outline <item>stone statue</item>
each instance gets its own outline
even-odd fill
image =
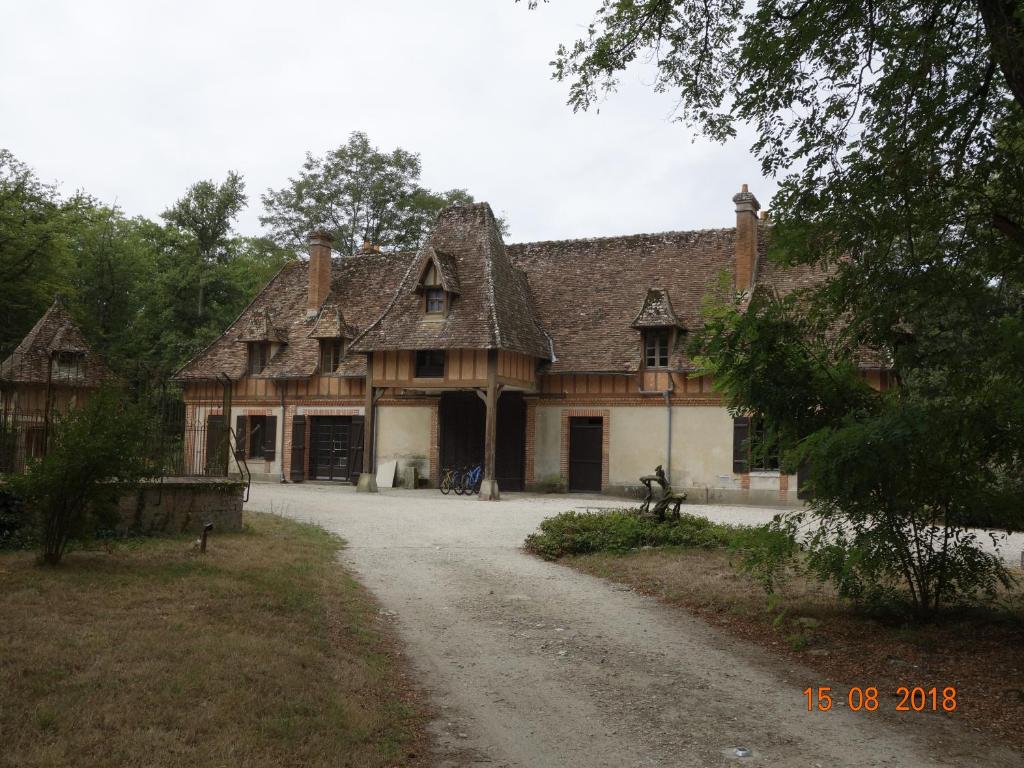
[[[638,511],[638,515],[652,517],[658,521],[673,520],[679,519],[680,514],[680,506],[687,496],[685,492],[674,492],[662,466],[658,464],[653,475],[647,475],[639,478],[646,488],[647,492]],[[657,482],[661,488],[661,495],[652,508],[651,503],[654,499],[653,482]]]

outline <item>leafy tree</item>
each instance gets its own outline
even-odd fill
[[[1014,528],[1024,494],[1024,68],[1024,5],[1008,0],[912,0],[896,3],[849,4],[830,0],[760,0],[751,8],[738,0],[708,3],[691,0],[605,0],[583,38],[558,50],[553,76],[570,83],[569,102],[574,109],[587,109],[615,88],[619,75],[639,59],[652,61],[657,71],[654,89],[678,97],[678,119],[712,139],[727,140],[743,122],[756,130],[753,150],[767,176],[780,176],[769,239],[770,257],[786,264],[815,266],[825,275],[819,288],[788,298],[755,295],[744,313],[742,299],[719,306],[693,344],[735,409],[762,414],[770,432],[788,447],[789,463],[810,462],[811,514],[819,525],[814,559],[850,593],[877,590],[892,576],[902,579],[919,611],[935,610],[948,598],[997,583],[1002,565],[982,554],[964,527],[979,522]],[[891,368],[898,386],[883,394],[864,387],[850,362],[866,355]]]
[[[203,320],[208,266],[224,262],[229,256],[229,237],[234,220],[247,204],[244,181],[238,173],[231,171],[224,182],[218,184],[211,180],[203,180],[191,186],[183,197],[161,215],[167,223],[177,227],[190,236],[195,255],[197,296],[196,321],[201,324]]]
[[[320,158],[308,153],[300,173],[280,190],[269,189],[261,198],[267,214],[260,218],[261,223],[270,228],[272,239],[282,247],[299,250],[305,247],[309,233],[315,230],[325,230],[332,234],[336,248],[345,253],[356,253],[365,241],[386,249],[409,249],[417,247],[426,235],[437,213],[447,205],[473,203],[473,197],[460,188],[436,194],[419,185],[421,166],[419,155],[400,148],[385,153],[373,146],[365,133],[353,132],[346,143]]]
[[[56,189],[39,181],[34,172],[7,150],[0,148],[0,287],[0,357],[5,357],[22,338],[51,303],[54,293],[64,288],[63,269],[66,255],[60,233],[59,200]]]
[[[83,407],[71,411],[56,423],[49,451],[44,458],[31,464],[26,474],[12,478],[11,483],[34,517],[42,561],[49,565],[58,565],[72,540],[91,537],[101,530],[115,527],[118,513],[117,506],[121,485],[153,475],[154,471],[146,453],[147,442],[152,436],[151,426],[144,411],[126,402],[122,392],[109,387],[98,392]]]

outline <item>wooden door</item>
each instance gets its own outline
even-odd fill
[[[497,423],[497,438],[495,462],[495,473],[500,491],[524,491],[525,457],[525,432],[526,406],[521,392],[513,391],[503,391],[498,400]]]
[[[310,465],[313,478],[323,480],[350,480],[350,441],[351,417],[313,417],[310,443],[311,459]]]
[[[570,417],[569,470],[569,491],[588,491],[601,492],[602,465],[603,419],[599,417]]]

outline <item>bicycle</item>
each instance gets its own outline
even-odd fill
[[[482,482],[482,465],[478,464],[462,473],[462,493],[467,495],[479,493]]]
[[[439,488],[442,494],[447,495],[453,490],[460,496],[462,492],[461,487],[461,474],[457,469],[449,467],[442,470],[442,477],[439,484]]]

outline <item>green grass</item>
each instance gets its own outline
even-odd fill
[[[415,700],[401,683],[401,663],[379,624],[376,607],[365,591],[334,559],[343,542],[321,529],[270,516],[247,516],[245,533],[212,536],[208,555],[197,555],[190,539],[153,539],[116,545],[112,551],[74,551],[58,569],[37,567],[31,553],[0,554],[0,742],[5,766],[79,765],[386,766],[406,764],[410,753],[419,751],[422,717]]]

